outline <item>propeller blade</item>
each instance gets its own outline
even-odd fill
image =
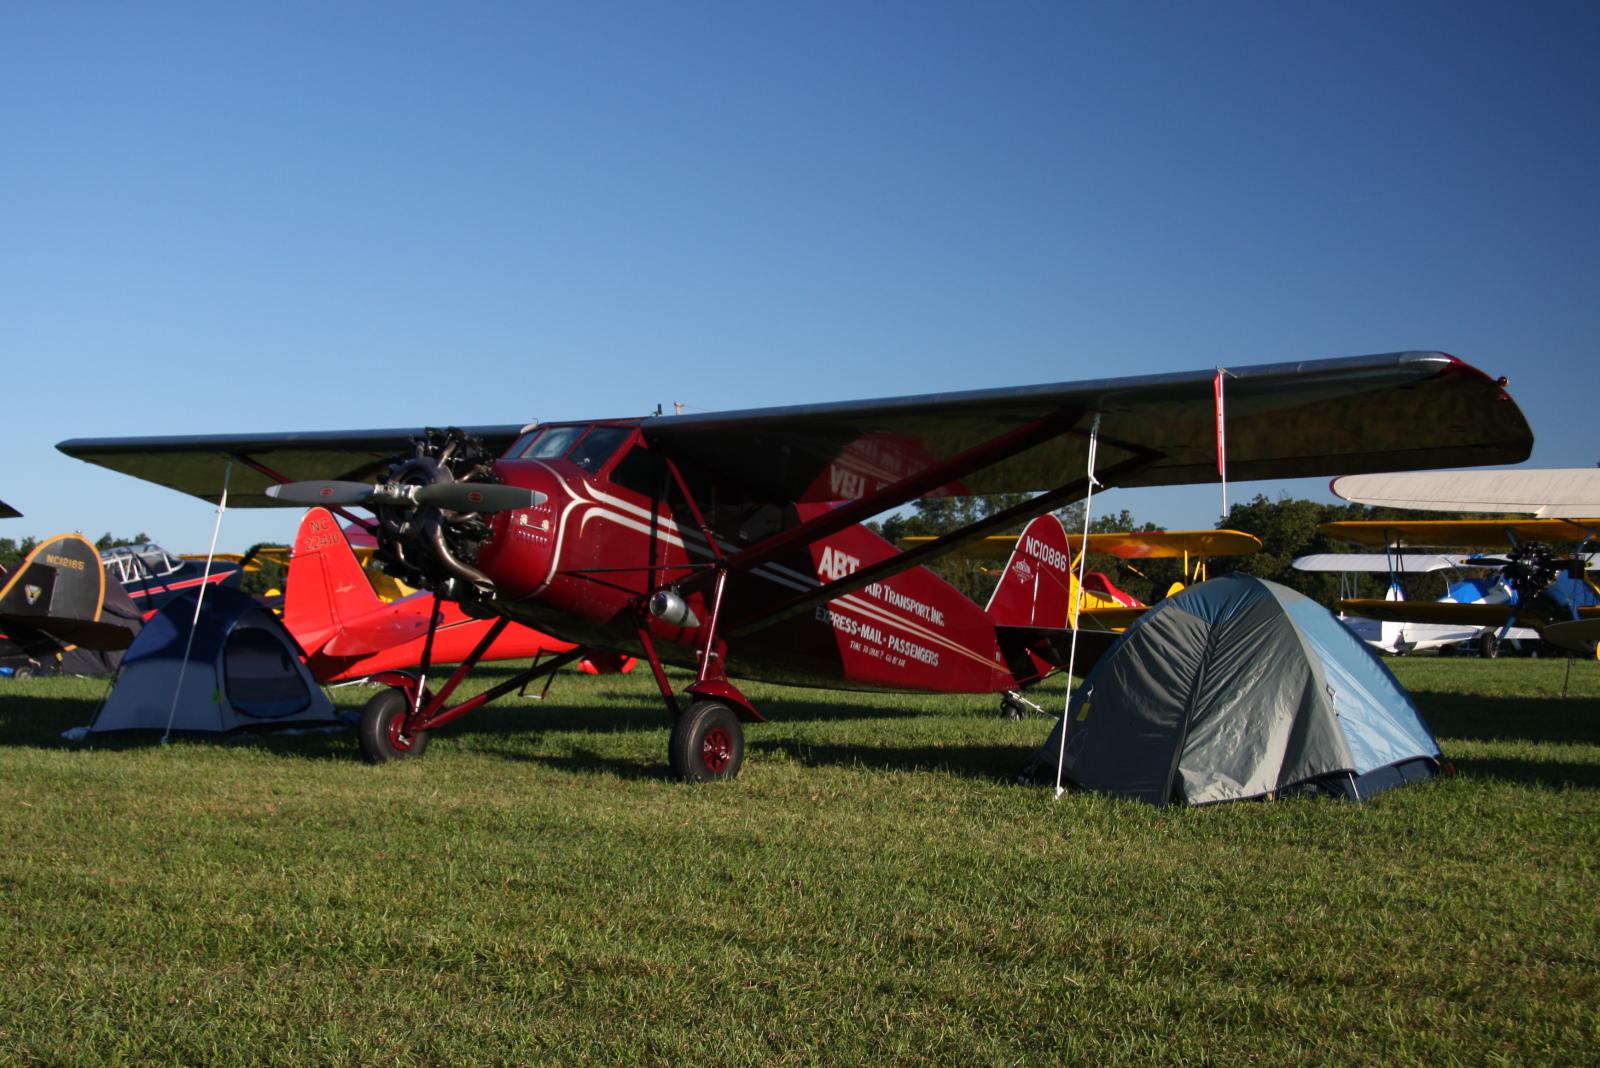
[[[413,497],[418,504],[459,512],[492,512],[531,507],[544,503],[548,498],[544,493],[519,487],[489,483],[452,482],[419,487]]]
[[[289,504],[308,505],[356,506],[364,504],[377,488],[370,484],[346,481],[303,481],[270,486],[265,491],[267,495]]]

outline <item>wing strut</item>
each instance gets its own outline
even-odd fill
[[[1095,468],[1100,420],[1097,414],[1091,427],[1085,478],[1086,490],[1084,511],[1083,546],[1078,555],[1078,572],[1072,614],[1072,634],[1069,648],[1068,667],[1068,683],[1074,677],[1079,628],[1078,623],[1082,608],[1089,530],[1091,520],[1093,488],[1100,484],[1095,475]],[[1060,747],[1056,764],[1056,779],[1055,798],[1059,799],[1064,792],[1062,783],[1064,755],[1071,695],[1070,691],[1064,703],[1060,728]],[[1220,386],[1222,373],[1219,367],[1218,378],[1218,392],[1219,458],[1220,454],[1220,429],[1221,425]]]

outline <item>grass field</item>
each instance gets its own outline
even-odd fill
[[[440,731],[425,759],[376,769],[357,763],[352,733],[156,744],[146,739],[83,747],[58,741],[60,730],[88,722],[105,684],[74,680],[0,681],[0,1063],[275,1064],[1034,1064],[1061,1063],[1592,1064],[1600,1040],[1600,662],[1575,663],[1563,698],[1565,662],[1416,659],[1394,662],[1461,774],[1357,804],[1309,799],[1168,810],[1008,784],[1050,723],[1001,721],[988,698],[923,698],[750,688],[775,721],[749,730],[746,768],[737,782],[693,788],[665,781],[667,727],[647,671],[620,679],[562,678],[547,702],[510,701]],[[359,706],[370,691],[343,688],[335,700]]]

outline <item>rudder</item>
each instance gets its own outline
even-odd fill
[[[317,647],[329,632],[338,629],[346,616],[355,616],[380,606],[383,602],[374,591],[352,548],[331,513],[321,507],[307,511],[300,523],[289,564],[283,606],[283,622],[307,650]]]
[[[1065,528],[1055,515],[1047,513],[1034,519],[1021,534],[986,608],[993,623],[998,626],[1065,628],[1069,625],[1073,588],[1071,547]]]

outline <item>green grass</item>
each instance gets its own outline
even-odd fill
[[[1600,1042],[1600,662],[1574,663],[1563,700],[1564,662],[1416,659],[1395,663],[1461,774],[1393,792],[1365,805],[1307,800],[1168,810],[1008,784],[1050,724],[999,720],[991,698],[925,698],[750,688],[774,722],[749,729],[747,766],[737,782],[694,788],[665,781],[666,721],[649,677],[560,679],[549,700],[492,707],[440,732],[424,760],[376,769],[358,764],[351,733],[75,747],[56,736],[89,719],[104,685],[76,680],[0,681],[0,1063],[659,1064],[1413,1063],[1591,1063]],[[335,699],[359,705],[370,691],[345,689]]]

